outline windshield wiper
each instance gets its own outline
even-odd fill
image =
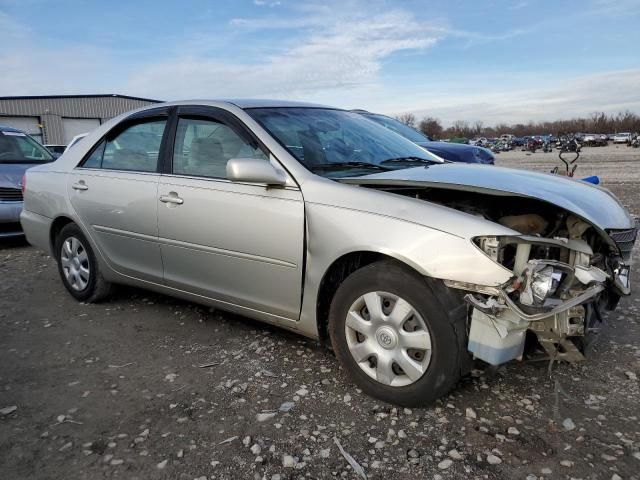
[[[408,156],[410,157],[400,157],[388,159],[381,162],[382,165],[399,164],[414,164],[429,165],[433,165],[437,163],[433,161],[425,159],[418,157],[414,157]]]
[[[342,170],[352,168],[359,168],[379,170],[384,171],[388,171],[392,169],[380,165],[364,162],[351,161],[353,162],[335,162],[323,164],[319,164],[309,167],[311,171]]]

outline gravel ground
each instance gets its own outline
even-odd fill
[[[408,410],[394,407],[366,397],[348,381],[329,350],[296,335],[242,318],[140,290],[122,289],[110,301],[96,305],[77,304],[63,289],[52,258],[24,244],[17,242],[0,246],[0,479],[86,479],[109,478],[144,479],[209,479],[368,478],[372,479],[457,478],[521,479],[548,478],[640,478],[640,408],[638,404],[640,367],[640,296],[635,293],[610,315],[588,362],[579,365],[559,364],[550,369],[548,362],[510,363],[497,369],[475,371],[452,394],[428,408]],[[635,214],[640,215],[640,151],[620,146],[586,150],[578,173],[583,175],[598,174]],[[498,164],[547,171],[556,163],[557,154],[511,152],[498,155]],[[354,468],[339,449],[354,457]],[[637,285],[640,280],[637,269],[632,276]]]

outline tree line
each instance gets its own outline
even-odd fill
[[[546,134],[587,133],[598,133],[607,134],[621,132],[640,132],[640,115],[629,111],[608,115],[602,112],[594,112],[588,117],[583,117],[566,120],[520,123],[514,124],[500,123],[494,126],[486,126],[482,121],[470,122],[463,120],[456,120],[449,128],[443,128],[441,121],[434,117],[426,117],[418,121],[414,114],[408,113],[397,116],[396,119],[434,139],[461,137],[469,138],[480,137],[497,137],[504,133],[509,133],[519,136],[524,136]]]

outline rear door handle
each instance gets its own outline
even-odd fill
[[[163,195],[159,197],[160,201],[164,203],[169,203],[173,204],[180,205],[184,203],[183,199],[179,197],[174,192],[170,192],[172,193],[168,195]]]
[[[77,183],[72,184],[72,188],[75,190],[79,190],[83,191],[88,190],[89,187],[83,182],[82,181]]]

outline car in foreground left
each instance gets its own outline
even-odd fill
[[[0,125],[0,238],[18,237],[23,235],[19,217],[23,206],[23,194],[21,185],[22,177],[27,169],[36,165],[54,161],[54,156],[37,141],[24,132],[14,128]]]

